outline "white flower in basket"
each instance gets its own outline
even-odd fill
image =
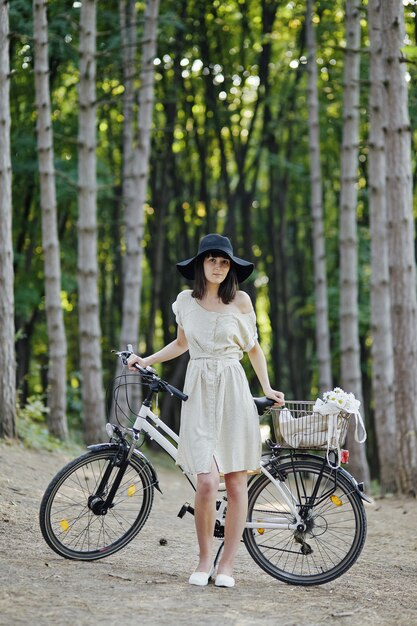
[[[359,411],[360,403],[352,393],[347,393],[338,387],[323,394],[323,400],[317,399],[310,409],[311,413],[306,410],[306,403],[302,411],[296,403],[293,413],[286,407],[280,410],[276,417],[278,422],[275,426],[283,443],[295,448],[321,448],[327,450],[327,458],[329,462],[329,450],[337,450],[340,458],[340,448],[344,441],[350,416],[354,415],[356,422],[355,437],[358,442],[362,443],[366,438],[366,433],[362,418]],[[358,428],[360,424],[364,435],[359,439]]]
[[[343,411],[350,414],[354,414],[359,413],[360,401],[356,399],[353,393],[348,393],[344,391],[339,387],[335,387],[332,391],[323,392],[323,401],[318,399],[313,410],[328,415]]]

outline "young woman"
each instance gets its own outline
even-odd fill
[[[224,549],[216,571],[215,586],[234,587],[235,581],[232,575],[235,556],[242,536],[247,514],[247,471],[259,469],[261,450],[259,419],[240,359],[246,351],[265,395],[279,406],[284,404],[284,394],[272,388],[269,381],[265,357],[257,340],[256,319],[250,298],[246,293],[238,290],[238,284],[248,278],[254,268],[253,264],[234,256],[230,239],[216,234],[209,234],[201,240],[197,255],[176,265],[185,279],[194,280],[194,289],[180,292],[173,307],[178,327],[177,338],[159,351],[145,358],[132,355],[128,365],[133,371],[135,362],[144,367],[175,358],[189,350],[190,357],[183,391],[189,395],[188,401],[182,404],[177,464],[187,473],[197,475],[197,488],[195,498],[195,523],[199,547],[199,562],[195,572],[189,577],[189,583],[202,586],[207,584],[213,573],[212,548],[216,512],[215,507],[220,473],[224,474],[228,503],[225,525]]]

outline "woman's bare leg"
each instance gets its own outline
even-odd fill
[[[227,511],[225,523],[225,529],[224,548],[217,570],[218,574],[224,574],[231,577],[233,571],[234,561],[242,536],[245,525],[247,514],[248,501],[247,484],[247,471],[229,473],[225,475],[225,479],[227,494]]]
[[[216,514],[216,501],[219,484],[219,473],[214,460],[211,472],[197,475],[197,488],[195,496],[195,524],[199,548],[199,562],[196,571],[201,572],[209,572],[213,563],[212,549]]]

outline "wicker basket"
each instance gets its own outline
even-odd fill
[[[314,401],[288,401],[284,407],[278,408],[272,407],[271,412],[276,442],[283,447],[294,448],[319,449],[340,449],[344,442],[346,437],[350,414],[342,411],[336,415],[323,415],[313,411]]]

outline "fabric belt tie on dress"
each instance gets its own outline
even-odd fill
[[[215,361],[220,360],[225,361],[227,360],[238,361],[240,360],[238,355],[234,356],[218,355],[220,356],[206,355],[208,356],[202,355],[198,355],[200,356],[190,357],[190,360],[210,360]]]

